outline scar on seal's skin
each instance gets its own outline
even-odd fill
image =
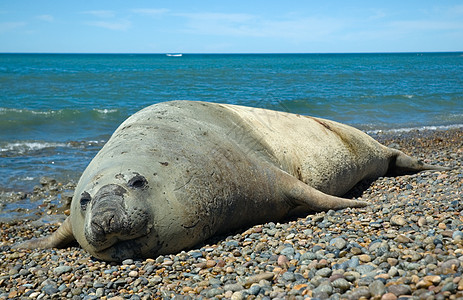
[[[310,118],[324,127],[328,130],[331,131],[333,131],[329,125],[322,121],[316,118],[310,117]]]

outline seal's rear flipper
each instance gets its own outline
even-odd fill
[[[291,203],[295,206],[295,210],[299,213],[303,211],[307,212],[312,211],[326,211],[331,209],[336,210],[350,207],[353,208],[364,207],[368,205],[366,202],[342,198],[326,194],[306,184],[294,177],[286,173],[282,181],[284,194]]]
[[[68,216],[61,226],[51,235],[40,238],[33,239],[17,244],[12,247],[15,249],[29,249],[56,248],[60,248],[70,244],[76,240],[72,232],[71,220],[69,216]]]
[[[394,154],[390,161],[387,175],[401,175],[419,173],[417,172],[428,170],[443,171],[447,171],[452,169],[450,168],[440,166],[427,164],[417,159],[407,155],[402,152],[398,150],[393,149]]]

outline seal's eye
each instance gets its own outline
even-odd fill
[[[141,175],[138,174],[128,181],[128,185],[132,188],[138,189],[142,189],[146,187],[147,183],[147,181],[145,177]]]
[[[83,192],[81,195],[80,201],[80,205],[82,210],[85,211],[89,202],[91,201],[91,197],[89,193],[87,192]]]

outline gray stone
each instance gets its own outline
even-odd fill
[[[198,258],[203,257],[203,256],[202,252],[198,251],[192,251],[191,253],[190,251],[190,255],[194,258]]]
[[[385,286],[383,282],[379,280],[375,280],[370,284],[369,289],[371,296],[376,297],[383,296],[381,295],[385,294],[386,290]]]
[[[223,286],[225,287],[223,287],[225,291],[234,291],[232,292],[240,291],[244,289],[242,285],[237,283],[233,284],[227,284]]]
[[[397,296],[404,295],[410,295],[411,293],[412,292],[410,287],[406,285],[400,284],[398,285],[391,285],[387,287],[387,291]]]
[[[127,260],[123,260],[122,263],[124,265],[129,265],[133,264],[134,260],[133,262],[133,259],[125,259]]]
[[[211,278],[209,279],[209,283],[211,286],[215,286],[216,287],[222,285],[222,283],[219,279],[215,278]]]
[[[99,298],[100,298],[105,295],[105,289],[103,288],[97,288],[96,291],[95,295]]]
[[[350,282],[353,282],[359,278],[360,278],[361,275],[357,272],[353,271],[347,271],[349,272],[345,272],[343,276],[344,276],[344,278]]]
[[[56,267],[53,271],[54,274],[58,276],[62,275],[64,273],[68,272],[72,270],[72,267],[68,266],[58,266],[60,267]]]
[[[386,241],[379,241],[372,243],[369,247],[370,254],[371,253],[376,253],[376,256],[381,256],[389,252],[390,247],[389,246]]]
[[[261,290],[261,289],[260,285],[256,284],[254,284],[246,291],[251,295],[258,295]]]
[[[267,229],[266,232],[266,234],[270,236],[274,236],[278,231],[277,229]]]
[[[451,259],[442,263],[441,267],[443,268],[441,269],[457,269],[460,265],[460,261],[457,259]]]
[[[332,273],[332,272],[331,268],[325,267],[327,268],[323,268],[319,270],[317,270],[315,274],[322,277],[329,277]]]
[[[336,248],[340,250],[344,249],[346,247],[347,243],[343,238],[337,237],[339,238],[335,238],[330,241],[330,245],[335,247]]]
[[[52,295],[58,293],[59,291],[59,290],[56,286],[52,284],[49,284],[42,287],[41,291],[48,295]]]
[[[93,287],[97,289],[100,288],[104,287],[106,285],[100,282],[97,282],[97,281],[93,283]]]
[[[443,292],[447,291],[452,293],[456,292],[457,288],[457,285],[456,284],[452,282],[449,282],[445,284],[442,288],[442,292]]]
[[[398,215],[393,215],[390,220],[390,223],[393,225],[399,226],[403,226],[408,223],[407,222],[402,216]]]
[[[247,294],[241,291],[236,291],[238,292],[234,292],[231,297],[231,300],[241,300],[246,299],[246,296]]]
[[[302,254],[300,258],[300,261],[310,261],[316,259],[316,254],[312,252],[306,252]]]
[[[71,289],[71,292],[73,296],[77,296],[81,294],[82,293],[82,289],[80,288],[73,288],[75,289]]]
[[[356,267],[355,270],[362,275],[366,274],[374,270],[375,268],[374,266],[370,265],[360,265]]]
[[[158,275],[153,276],[150,280],[149,279],[150,284],[158,284],[162,282],[162,277]]]
[[[353,256],[348,262],[348,265],[349,267],[354,269],[359,266],[360,262],[358,257],[357,256]]]
[[[329,281],[323,281],[318,287],[313,290],[314,294],[317,293],[326,293],[329,295],[331,295],[333,292],[333,287]]]
[[[332,286],[339,289],[343,292],[347,290],[351,287],[351,285],[346,279],[342,278],[338,278],[332,282]]]
[[[293,247],[287,247],[282,250],[281,250],[280,254],[283,255],[284,255],[291,258],[294,256],[295,252]]]
[[[454,231],[452,235],[452,239],[457,240],[459,240],[463,239],[463,232],[461,231],[457,231],[459,230],[455,231]]]
[[[211,298],[221,294],[224,292],[223,289],[217,288],[212,288],[208,290],[207,289],[206,296],[207,298]]]
[[[374,277],[372,276],[363,275],[357,282],[358,286],[365,286],[369,287],[373,282],[374,281]]]
[[[348,299],[356,300],[362,298],[362,297],[366,298],[370,298],[370,292],[368,288],[366,287],[359,287],[355,289],[349,294]]]
[[[418,263],[408,263],[406,266],[407,270],[417,270],[419,269],[421,265]]]
[[[393,266],[389,269],[388,274],[391,277],[395,277],[398,273],[398,269],[394,266]]]
[[[288,272],[290,271],[283,273],[282,278],[286,281],[295,281],[296,277],[295,279],[295,276],[293,272]]]

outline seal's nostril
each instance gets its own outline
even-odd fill
[[[109,231],[118,227],[118,223],[113,215],[108,217],[106,227]]]
[[[100,223],[94,220],[91,223],[91,227],[93,232],[95,235],[100,237],[105,235],[105,231],[103,227],[100,224]]]

